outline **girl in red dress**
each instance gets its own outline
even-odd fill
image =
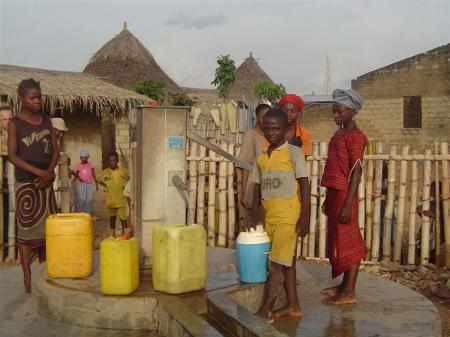
[[[322,186],[327,187],[326,199],[323,208],[328,218],[327,248],[332,270],[332,278],[336,277],[343,273],[344,275],[340,285],[324,289],[321,293],[328,296],[327,302],[331,304],[356,304],[355,290],[360,262],[367,255],[367,249],[358,226],[358,203],[357,192],[361,177],[363,156],[368,137],[358,128],[353,118],[361,108],[362,100],[358,93],[352,90],[344,90],[336,89],[333,93],[333,110],[335,121],[339,128],[330,141],[327,160],[321,183]]]

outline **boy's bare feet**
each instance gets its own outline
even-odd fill
[[[336,286],[332,287],[326,288],[320,291],[321,294],[327,296],[335,296],[339,293],[340,289],[340,286]]]
[[[266,312],[260,310],[260,311],[257,312],[256,315],[257,316],[265,321],[265,322],[270,324],[274,322],[273,314],[270,311]]]
[[[341,293],[327,299],[326,302],[327,304],[340,305],[356,304],[357,303],[356,298],[354,294],[342,293]]]
[[[273,313],[273,319],[290,318],[299,318],[303,316],[303,314],[302,310],[298,307],[293,307],[287,306],[283,308],[278,310]]]

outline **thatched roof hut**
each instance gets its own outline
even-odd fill
[[[236,70],[235,81],[230,90],[230,97],[236,100],[241,100],[253,104],[258,101],[258,99],[255,94],[255,87],[257,82],[262,81],[268,81],[273,82],[271,78],[267,74],[259,65],[255,58],[253,56],[251,52],[249,56]]]
[[[175,94],[182,91],[178,86],[163,70],[158,64],[155,59],[145,47],[127,28],[126,22],[122,31],[110,40],[97,51],[83,71],[86,73],[92,74],[123,88],[132,88],[138,81],[145,80],[151,80],[164,82],[170,94]]]
[[[135,106],[143,104],[148,101],[147,97],[125,89],[117,87],[88,74],[74,72],[58,71],[31,68],[8,65],[0,65],[0,96],[6,96],[6,100],[17,110],[19,103],[17,95],[17,87],[21,80],[31,78],[40,81],[43,95],[43,106],[46,111],[51,114],[77,111],[80,112],[87,111],[95,113],[99,116],[105,111],[109,111],[115,114],[125,113]]]

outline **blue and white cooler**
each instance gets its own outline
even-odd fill
[[[240,280],[246,283],[262,283],[266,281],[268,274],[268,255],[271,247],[270,240],[266,232],[264,232],[263,226],[257,226],[256,230],[252,228],[249,232],[242,232],[238,235],[237,242],[237,257]]]

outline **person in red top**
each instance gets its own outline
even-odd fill
[[[358,226],[358,207],[357,190],[361,179],[363,155],[368,141],[366,136],[357,126],[354,120],[354,116],[362,108],[362,99],[357,92],[351,90],[344,90],[336,89],[333,93],[333,110],[335,121],[339,128],[332,138],[329,144],[328,156],[321,183],[327,190],[326,198],[323,209],[328,218],[327,246],[328,254],[332,268],[332,278],[336,277],[343,273],[344,275],[340,285],[322,290],[322,294],[329,296],[327,302],[331,304],[352,304],[356,303],[355,291],[360,262],[367,255],[367,249]]]
[[[288,114],[288,130],[286,134],[286,140],[292,145],[296,145],[302,148],[305,155],[306,156],[312,155],[312,145],[311,136],[309,132],[304,128],[300,126],[299,120],[303,112],[304,108],[304,102],[302,98],[294,94],[284,95],[279,101],[277,105],[281,108]]]

